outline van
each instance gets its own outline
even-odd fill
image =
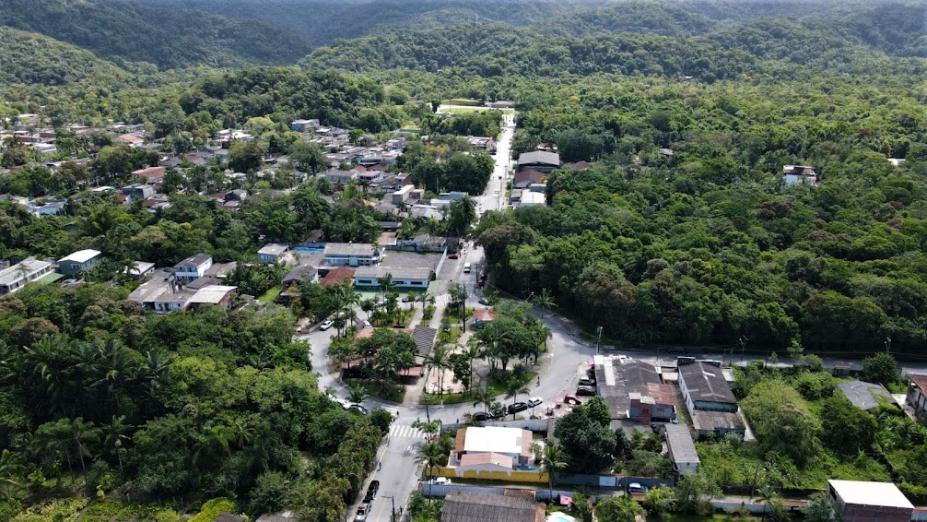
[[[471,263],[467,262],[468,263],[465,263],[463,271],[465,273],[471,273],[471,269],[472,269]]]

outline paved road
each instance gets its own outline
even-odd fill
[[[480,214],[487,211],[498,210],[505,207],[506,203],[505,195],[508,178],[510,174],[511,160],[511,147],[515,129],[514,115],[509,114],[503,114],[503,127],[498,139],[495,157],[495,167],[483,195],[478,198],[478,210]]]

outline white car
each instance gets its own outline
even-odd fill
[[[334,324],[332,320],[327,320],[323,322],[322,322],[320,326],[320,330],[324,331],[330,329],[333,325]]]
[[[528,406],[533,408],[543,403],[543,399],[539,397],[531,397],[527,402]]]

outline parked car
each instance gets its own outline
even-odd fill
[[[492,413],[486,412],[476,412],[471,415],[471,419],[476,422],[483,422],[494,419],[496,417]]]
[[[595,385],[595,381],[591,379],[587,378],[581,378],[577,381],[579,386],[594,387]]]
[[[362,504],[358,509],[354,518],[354,522],[365,522],[367,519],[369,514],[370,508],[369,504]]]
[[[643,494],[647,492],[647,488],[639,483],[635,482],[631,482],[633,483],[628,484],[627,491],[630,494]]]
[[[527,403],[523,402],[516,402],[509,405],[507,409],[509,414],[513,414],[527,410],[529,407]]]
[[[413,297],[411,295],[407,294],[402,297],[402,302],[407,303],[411,302],[413,301]]]
[[[594,387],[588,386],[578,386],[575,395],[578,396],[592,396],[596,395],[596,391]]]
[[[543,399],[539,397],[531,397],[527,402],[528,406],[532,408],[537,406],[543,403]]]
[[[366,320],[363,320],[362,324],[364,328],[370,328],[372,325],[370,321],[365,319]]]
[[[479,304],[486,306],[490,305],[490,304],[489,300],[485,297],[480,297],[478,301]]]
[[[348,410],[351,411],[364,415],[368,414],[368,410],[363,406],[355,403],[356,404],[351,404],[348,406]]]
[[[458,253],[454,252],[448,254],[448,258],[451,259],[458,259],[459,256]]]
[[[444,477],[438,477],[434,479],[434,483],[437,484],[443,485],[447,485],[452,483],[452,480],[448,478]]]
[[[582,404],[580,400],[574,396],[569,395],[565,395],[563,399],[563,403],[570,405],[577,405]]]
[[[327,320],[323,322],[322,322],[320,326],[320,330],[324,331],[330,329],[334,324],[332,320]]]
[[[378,492],[380,484],[378,480],[373,480],[368,487],[366,494],[364,498],[364,502],[368,503],[372,502]]]

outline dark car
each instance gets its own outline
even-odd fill
[[[476,422],[482,422],[494,419],[495,417],[494,415],[488,412],[477,412],[471,415],[471,419]]]
[[[577,398],[573,396],[567,395],[565,395],[563,401],[564,403],[570,405],[577,405],[581,404],[581,401]]]
[[[591,387],[595,386],[595,381],[591,379],[587,378],[580,378],[578,382],[578,385],[587,387]]]
[[[509,414],[513,414],[527,410],[529,407],[527,403],[523,402],[516,402],[508,406],[507,410]]]
[[[368,503],[372,502],[378,492],[380,484],[378,480],[373,480],[368,487],[366,494],[364,498],[364,502]]]
[[[349,411],[351,411],[364,415],[368,414],[368,410],[363,406],[359,404],[351,404],[348,408]]]
[[[595,396],[596,392],[595,388],[590,386],[578,386],[575,395],[578,396]]]

